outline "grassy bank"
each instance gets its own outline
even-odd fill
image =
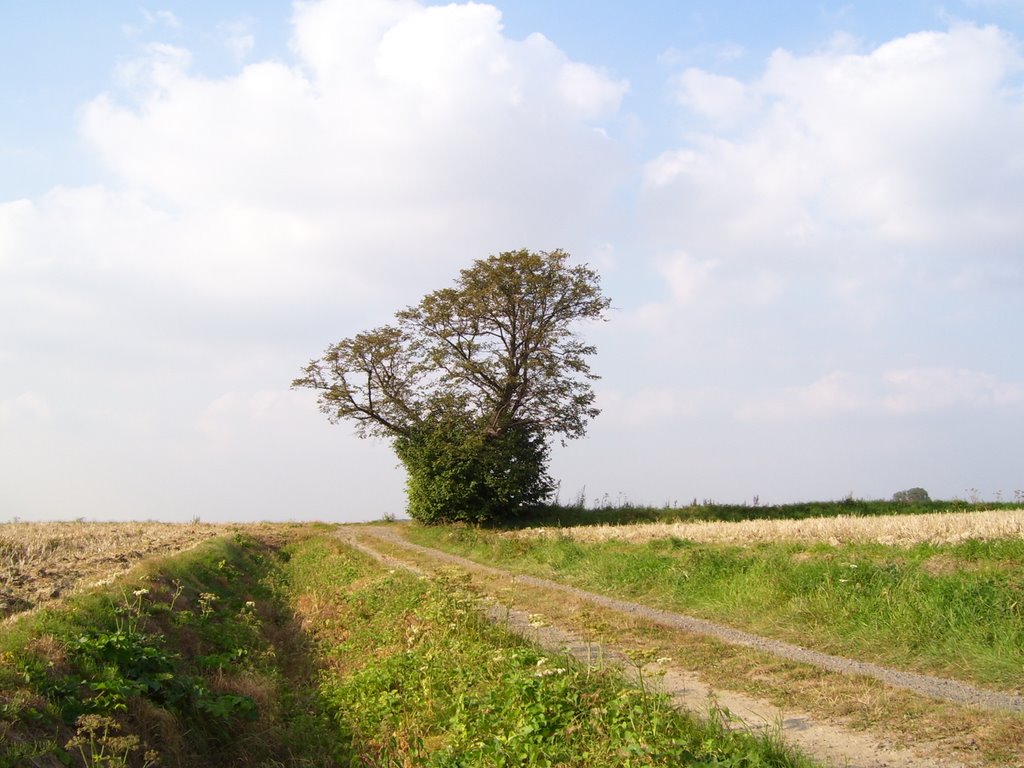
[[[427,528],[412,526],[407,531],[411,540],[513,570],[551,578],[587,589],[696,615],[820,650],[919,671],[946,675],[1007,690],[1018,690],[1024,683],[1024,539],[969,541],[958,544],[897,547],[869,543],[834,545],[826,543],[766,542],[745,546],[693,542],[672,537],[634,543],[616,539],[587,543],[556,535],[535,538],[467,528]]]
[[[589,671],[566,658],[544,653],[510,633],[485,621],[475,608],[473,596],[453,574],[432,581],[387,571],[335,541],[313,540],[294,547],[287,567],[295,601],[326,665],[320,691],[335,712],[339,728],[358,749],[362,765],[469,766],[625,766],[681,765],[704,766],[787,766],[804,764],[773,743],[734,733],[674,712],[662,697],[626,685],[613,671]]]
[[[0,766],[124,766],[325,765],[349,755],[344,739],[336,737],[313,682],[314,665],[281,591],[281,560],[271,543],[241,533],[212,540],[187,553],[147,564],[117,584],[6,622],[0,635]]]

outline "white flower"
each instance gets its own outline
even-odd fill
[[[567,671],[563,668],[557,667],[556,668],[542,669],[534,673],[534,676],[539,677],[544,677],[561,674]]]

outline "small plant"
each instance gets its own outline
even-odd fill
[[[654,651],[647,649],[628,649],[625,654],[634,667],[638,682],[639,690],[644,711],[647,716],[648,722],[652,723],[650,702],[648,689],[644,674],[645,667],[656,659],[657,655]]]
[[[122,605],[113,607],[117,632],[128,634],[137,634],[140,621],[143,615],[142,605],[144,597],[149,594],[150,590],[144,587],[135,590],[131,593],[132,597],[130,599],[126,590],[122,590]]]
[[[217,562],[216,567],[217,571],[228,577],[233,579],[238,577],[242,574],[237,567],[229,562],[225,559],[222,559]]]
[[[215,609],[214,607],[219,598],[217,594],[210,592],[201,592],[198,597],[200,618],[204,620],[209,619],[214,613]]]
[[[76,751],[87,768],[127,768],[131,756],[138,753],[142,748],[139,737],[134,735],[121,735],[121,725],[111,717],[96,715],[83,715],[76,720],[76,735],[66,743],[65,748],[70,751]],[[143,755],[143,768],[150,768],[159,764],[159,756],[153,750],[146,750]]]

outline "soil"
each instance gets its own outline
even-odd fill
[[[907,689],[923,696],[986,710],[1024,712],[1024,697],[977,688],[963,682],[902,671],[822,653],[740,631],[722,625],[581,590],[544,579],[514,574],[406,541],[395,528],[379,526],[343,529],[340,534],[347,542],[392,567],[401,567],[422,574],[423,569],[374,549],[372,539],[383,540],[440,563],[455,565],[472,572],[502,576],[519,583],[563,592],[605,608],[654,622],[676,631],[698,633],[839,673],[872,677],[890,686]],[[646,680],[659,679],[661,688],[681,707],[718,716],[728,712],[730,725],[756,731],[780,731],[784,740],[811,756],[829,765],[847,768],[948,768],[969,765],[948,755],[939,744],[920,741],[909,747],[892,743],[884,735],[852,730],[841,723],[827,722],[790,708],[784,711],[770,703],[743,694],[709,687],[693,672],[665,660],[641,668]],[[510,629],[548,648],[566,651],[587,663],[595,658],[595,644],[583,640],[566,629],[554,626],[537,626],[528,613],[497,604],[487,608],[493,619],[507,622]],[[638,667],[614,647],[605,646],[598,651],[603,660],[620,666],[628,673],[637,675]]]

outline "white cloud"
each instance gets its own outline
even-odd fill
[[[659,260],[656,266],[656,273],[663,283],[667,296],[641,303],[627,311],[622,319],[630,327],[659,335],[667,334],[678,337],[678,329],[691,329],[696,322],[701,326],[701,336],[708,340],[715,336],[715,326],[755,315],[778,303],[785,296],[786,284],[782,276],[766,268],[757,267],[741,269],[721,258],[696,258],[683,250]]]
[[[45,398],[34,392],[24,392],[9,400],[0,401],[0,423],[9,425],[19,419],[28,420],[34,422],[49,422],[53,419],[52,411]]]
[[[170,29],[180,29],[182,25],[180,21],[172,11],[164,10],[150,11],[143,9],[142,13],[147,24],[151,26],[164,26]]]
[[[809,56],[776,50],[755,77],[737,78],[710,70],[683,69],[669,81],[688,132],[646,164],[639,206],[640,228],[655,259],[649,277],[650,289],[624,315],[646,349],[671,351],[664,359],[649,358],[664,379],[713,381],[736,394],[729,412],[744,418],[806,419],[809,413],[851,419],[862,413],[898,415],[899,409],[933,401],[882,381],[877,371],[926,368],[983,370],[1007,383],[1020,375],[1010,358],[1024,276],[1020,245],[1024,232],[1024,92],[1019,88],[1024,67],[1019,40],[996,28],[957,24],[946,31],[909,34],[868,50],[849,37],[837,37]],[[994,384],[991,393],[975,384],[976,399],[1007,408],[1014,398]],[[763,372],[767,392],[755,396],[762,378],[749,372]],[[803,382],[784,391],[784,382]]]
[[[1018,42],[996,28],[958,25],[945,32],[922,32],[899,38],[864,53],[849,52],[842,46],[804,57],[777,50],[758,79],[745,83],[700,70],[688,69],[676,79],[680,99],[687,108],[716,120],[733,119],[757,106],[738,135],[693,134],[683,147],[665,152],[648,165],[646,178],[654,218],[664,237],[685,242],[694,253],[717,242],[744,259],[784,249],[829,260],[866,247],[937,248],[936,258],[950,258],[951,249],[983,246],[994,257],[1006,257],[1010,244],[1024,235],[1024,221],[1017,213],[1024,202],[1024,104],[1013,84],[1024,68]]]
[[[449,270],[472,255],[520,245],[525,236],[537,247],[573,246],[565,240],[586,221],[599,222],[623,169],[614,143],[591,129],[592,121],[614,116],[626,86],[588,65],[572,61],[539,34],[517,43],[502,36],[499,11],[489,5],[420,6],[417,2],[322,2],[297,6],[292,46],[301,66],[272,61],[249,64],[235,77],[213,80],[190,74],[189,52],[166,45],[151,45],[145,58],[123,68],[133,96],[131,104],[105,94],[83,110],[82,131],[121,186],[190,226],[178,228],[180,258],[166,268],[232,292],[248,282],[276,292],[280,276],[259,265],[242,272],[248,250],[298,237],[303,244],[289,251],[286,270],[321,275],[332,272],[345,282],[394,281],[396,273],[417,280],[437,266]]]
[[[192,53],[186,49],[165,43],[152,42],[145,45],[146,57],[120,61],[115,70],[118,85],[140,100],[154,98],[155,94],[181,84],[186,77],[192,63]],[[104,98],[100,97],[94,104],[86,106],[86,119],[99,106],[109,106]]]
[[[887,372],[883,378],[887,386],[881,402],[884,408],[895,413],[915,413],[946,409],[962,406],[974,408],[1017,408],[1024,405],[1024,382],[1012,382],[1002,381],[990,374],[970,370],[941,367],[929,367],[894,370]]]
[[[608,117],[616,112],[627,89],[627,83],[613,81],[606,75],[590,66],[576,62],[564,61],[559,68],[557,83],[557,89],[564,102],[583,120],[600,120]]]
[[[722,398],[721,394],[707,390],[684,390],[668,387],[641,386],[633,391],[605,388],[597,392],[597,404],[602,410],[602,420],[615,425],[624,425],[631,428],[642,429],[687,419],[720,402]]]
[[[846,371],[834,371],[806,385],[786,388],[754,398],[740,406],[734,414],[737,419],[743,421],[799,421],[836,418],[848,414],[879,415],[890,417],[953,411],[959,409],[1017,410],[1024,405],[1024,382],[1004,381],[991,374],[968,370],[936,366],[887,370],[873,377]]]
[[[672,299],[675,303],[684,305],[693,301],[702,293],[706,291],[716,266],[716,261],[712,259],[699,262],[683,252],[664,263],[661,270],[668,284]]]
[[[220,24],[218,29],[222,37],[224,45],[236,64],[240,64],[246,60],[255,46],[255,37],[251,31],[252,21],[249,17]]]
[[[763,395],[743,404],[736,410],[735,417],[741,421],[788,421],[821,418],[859,410],[866,406],[867,399],[863,382],[848,372],[834,371],[806,385],[786,388],[778,392]]]
[[[751,90],[743,83],[733,78],[711,73],[695,68],[688,68],[675,78],[675,97],[681,105],[703,116],[720,125],[731,126],[752,112],[757,107],[752,101]]]
[[[209,438],[216,440],[230,440],[237,437],[237,431],[240,427],[247,431],[257,428],[283,411],[285,395],[281,390],[263,390],[254,392],[230,392],[220,395],[207,406],[195,422],[196,429]]]
[[[319,61],[317,74],[278,62],[254,62],[236,76],[215,80],[192,74],[188,50],[152,44],[144,58],[120,71],[128,97],[101,95],[82,111],[82,129],[112,173],[107,185],[55,189],[40,198],[0,203],[0,327],[0,352],[16,376],[34,377],[48,367],[29,363],[47,344],[80,352],[107,345],[89,379],[129,366],[129,353],[162,363],[153,350],[164,347],[163,365],[220,358],[222,344],[235,344],[247,334],[280,339],[291,323],[320,329],[291,347],[295,366],[350,328],[338,322],[374,323],[454,274],[467,260],[508,247],[566,247],[582,255],[606,245],[599,233],[620,166],[615,145],[595,135],[588,123],[596,111],[615,107],[600,94],[621,90],[613,81],[572,101],[558,75],[569,66],[584,71],[545,39],[518,43],[502,38],[497,11],[483,6],[425,9],[417,4],[363,3],[363,12],[384,8],[388,27],[360,27],[357,3],[323,3],[299,8],[294,41],[306,61]],[[360,58],[329,59],[335,37],[360,33],[373,42]],[[383,39],[397,28],[426,37],[418,61]],[[605,77],[593,69],[587,88]],[[452,47],[453,38],[477,41]],[[292,370],[277,374],[286,384]],[[433,71],[425,82],[414,76]]]

